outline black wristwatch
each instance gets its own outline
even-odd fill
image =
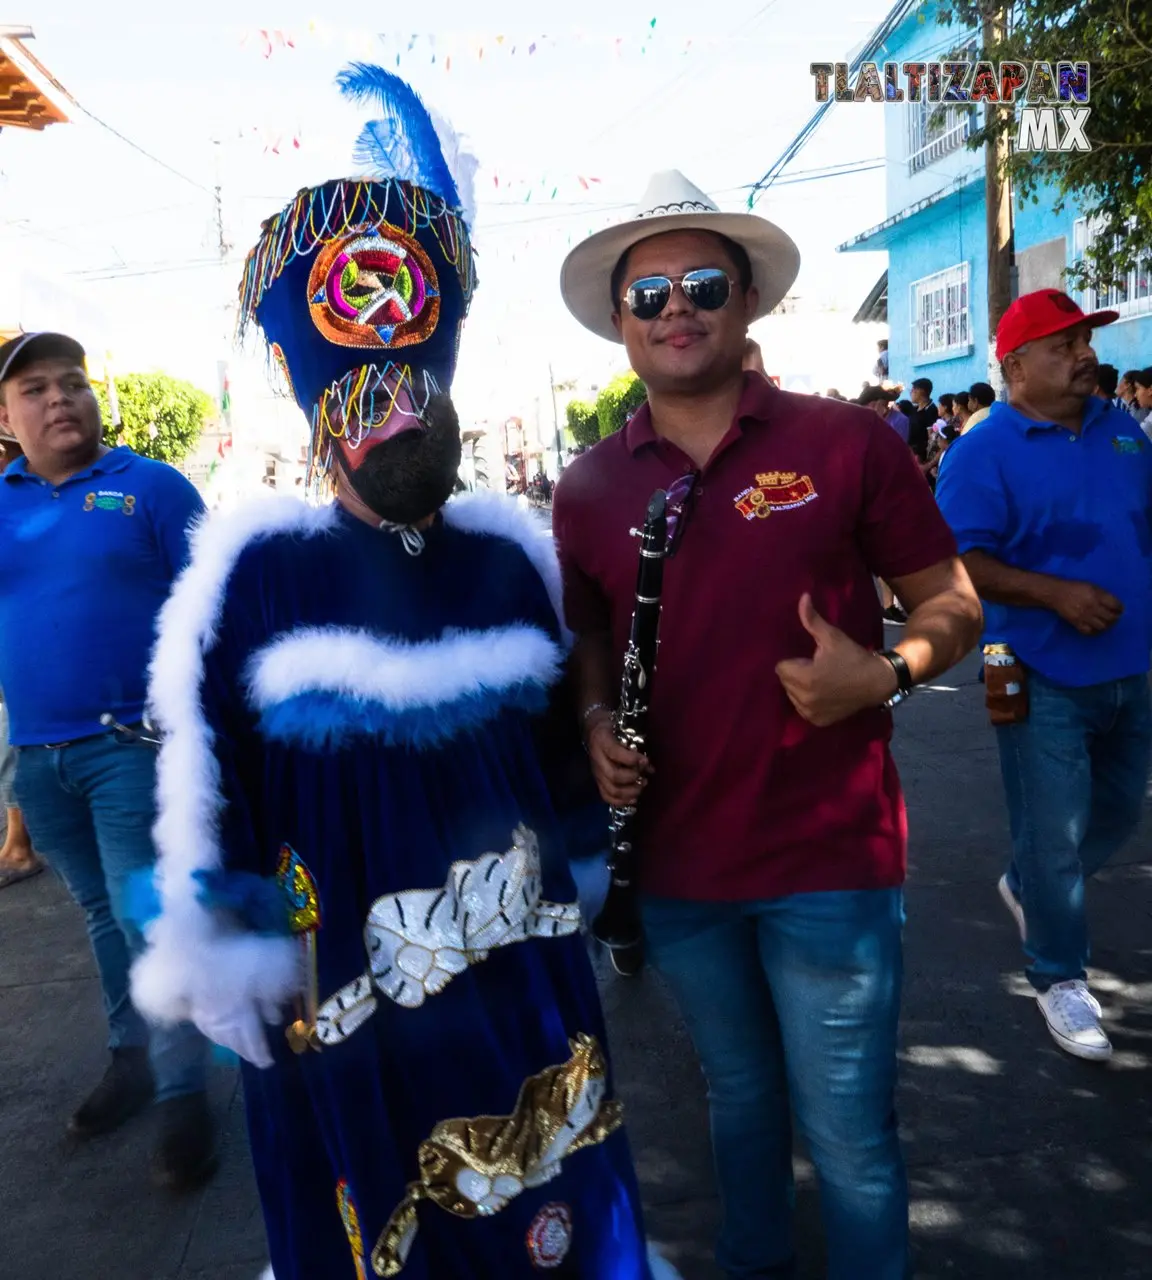
[[[891,649],[880,651],[879,657],[886,659],[896,673],[898,684],[897,691],[883,703],[884,708],[893,709],[910,696],[914,688],[911,672],[906,660],[898,651]]]

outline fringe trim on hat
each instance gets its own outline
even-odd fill
[[[350,179],[300,191],[292,203],[264,223],[261,238],[248,254],[239,292],[238,341],[243,342],[265,292],[293,260],[354,231],[389,223],[411,236],[431,226],[445,258],[456,269],[464,295],[466,315],[476,284],[474,257],[466,225],[459,213],[440,199],[419,188],[396,181],[363,181]]]
[[[417,375],[410,365],[389,361],[382,365],[368,364],[352,370],[326,388],[313,408],[306,485],[313,493],[330,472],[332,441],[347,437],[349,446],[355,450],[370,431],[387,423],[394,412],[407,413],[396,407],[401,391],[406,391],[419,419],[423,415],[432,396],[440,393],[439,385],[431,373],[422,369]],[[387,381],[394,372],[396,376],[394,384]],[[348,423],[354,424],[349,435]]]

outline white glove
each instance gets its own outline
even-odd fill
[[[227,1010],[213,1009],[192,1009],[192,1020],[201,1032],[212,1041],[228,1049],[258,1068],[265,1069],[274,1065],[264,1026],[265,1022],[276,1025],[282,1020],[280,1010],[253,999],[247,1003]]]

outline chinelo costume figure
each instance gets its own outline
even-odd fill
[[[636,1182],[606,1059],[602,1018],[556,814],[534,733],[567,656],[552,538],[527,508],[497,494],[452,495],[462,448],[449,388],[475,280],[467,210],[474,163],[403,81],[378,68],[355,64],[338,78],[346,97],[376,107],[354,151],[358,175],[305,190],[268,223],[248,259],[241,291],[242,323],[257,324],[311,424],[311,487],[335,490],[336,502],[315,506],[284,496],[206,520],[194,534],[192,561],[162,613],[150,687],[153,718],[161,731],[158,902],[132,988],[142,1010],[157,1020],[187,1019],[242,1057],[251,1144],[276,1280],[529,1278],[543,1270],[580,1280],[644,1280],[673,1273],[646,1250]]]

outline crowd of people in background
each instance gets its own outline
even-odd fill
[[[986,420],[998,393],[988,382],[974,381],[966,391],[937,393],[933,399],[934,385],[930,378],[916,378],[910,385],[908,398],[903,398],[904,384],[887,382],[887,343],[879,343],[881,357],[873,372],[882,371],[883,382],[864,384],[860,393],[852,402],[870,408],[889,424],[912,449],[930,485],[934,488],[943,456],[952,442]],[[1099,364],[1095,395],[1134,418],[1152,440],[1152,367],[1120,373],[1115,365]],[[825,393],[826,398],[845,401],[839,391],[830,387]]]
[[[965,391],[935,393],[932,380],[923,376],[912,381],[904,398],[904,384],[889,382],[888,343],[882,339],[878,344],[878,359],[872,371],[878,382],[864,382],[860,394],[849,402],[835,387],[825,390],[825,398],[869,407],[908,444],[931,488],[935,490],[941,464],[950,445],[986,420],[998,397],[995,389],[987,382],[976,381]],[[1115,408],[1130,415],[1152,441],[1152,367],[1120,373],[1116,366],[1106,363],[1098,365],[1095,395]],[[908,619],[905,611],[885,582],[877,583],[886,621],[902,624]]]

